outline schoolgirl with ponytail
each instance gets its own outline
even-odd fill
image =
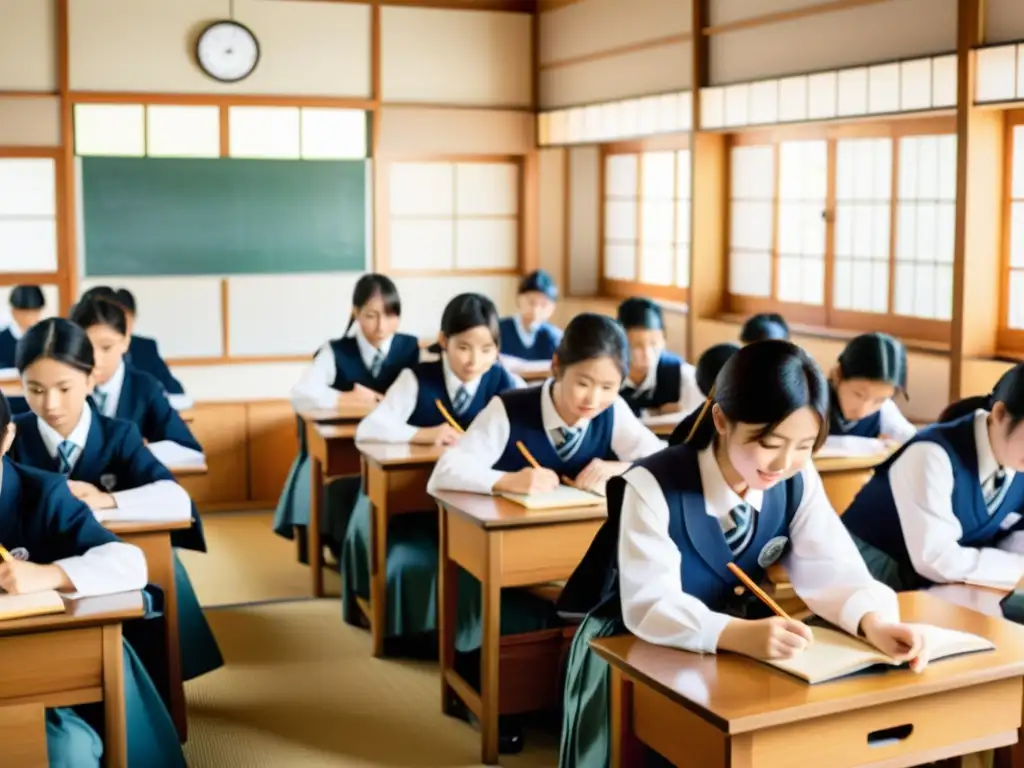
[[[740,349],[724,364],[704,405],[681,422],[685,441],[642,460],[608,484],[608,519],[562,593],[558,608],[564,615],[585,615],[571,647],[567,670],[560,767],[609,765],[607,667],[589,648],[590,639],[628,631],[649,642],[704,654],[725,650],[763,659],[789,658],[802,651],[812,638],[806,624],[774,616],[741,589],[742,585],[726,566],[734,562],[756,582],[765,582],[767,568],[778,561],[784,565],[796,591],[814,613],[920,669],[926,664],[920,631],[900,622],[895,593],[872,578],[824,493],[821,480],[809,459],[828,434],[828,386],[822,372],[805,351],[787,341],[762,341]]]

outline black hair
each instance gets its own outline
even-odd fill
[[[18,285],[13,288],[9,296],[9,304],[13,309],[22,310],[36,310],[43,309],[45,305],[45,298],[42,289],[36,285]]]
[[[46,319],[35,325],[25,333],[16,345],[15,366],[21,374],[39,359],[51,359],[60,362],[85,374],[90,374],[95,367],[94,350],[87,334],[81,326],[67,319],[54,317]]]
[[[380,296],[384,305],[384,310],[387,315],[401,316],[401,301],[397,288],[392,280],[385,275],[377,273],[369,273],[364,275],[356,282],[353,292],[352,303],[353,309],[360,309],[376,296]],[[355,313],[352,313],[344,335],[348,334],[355,322]]]
[[[121,288],[116,290],[114,299],[129,313],[136,314],[136,303],[134,295],[129,290],[124,288]]]
[[[95,286],[85,291],[80,297],[79,302],[90,300],[96,298],[104,298],[111,301],[117,301],[117,292],[112,287],[105,285]]]
[[[708,348],[700,356],[696,364],[695,377],[698,387],[705,397],[709,396],[719,373],[727,361],[740,350],[740,346],[732,343],[721,343]]]
[[[789,340],[790,334],[789,328],[783,317],[777,313],[758,313],[747,319],[743,324],[740,331],[740,341],[744,344],[768,340]]]
[[[518,287],[517,294],[521,294],[529,292],[538,292],[543,294],[548,297],[551,301],[557,301],[559,297],[559,290],[552,276],[545,270],[539,269],[531,272],[523,277]]]
[[[849,342],[838,358],[839,373],[842,379],[863,379],[890,384],[898,391],[906,394],[907,372],[907,358],[905,346],[896,338],[887,334],[874,332],[858,336]]]
[[[938,418],[938,423],[949,423],[974,412],[979,409],[990,410],[993,404],[991,394],[987,395],[980,395],[968,397],[954,402],[947,406],[940,414]]]
[[[449,339],[454,336],[480,326],[486,326],[496,344],[500,343],[499,317],[498,312],[493,302],[488,298],[478,293],[463,293],[450,300],[444,310],[441,320],[441,332]]]
[[[125,312],[119,303],[101,296],[87,299],[83,297],[72,309],[69,319],[80,326],[85,330],[98,325],[108,326],[122,335],[127,335],[127,320]]]
[[[4,393],[0,390],[0,441],[2,441],[12,420],[12,412],[11,407]]]
[[[825,375],[807,352],[791,342],[780,340],[769,340],[743,347],[727,360],[716,378],[713,392],[704,406],[685,418],[676,429],[670,443],[685,441],[698,450],[709,447],[716,433],[710,407],[715,403],[730,422],[765,426],[752,439],[759,439],[769,434],[783,421],[800,408],[810,407],[819,418],[820,426],[814,448],[819,448],[829,433],[829,391]]]
[[[575,364],[602,357],[610,357],[624,378],[629,372],[629,345],[624,332],[618,323],[606,315],[591,313],[582,313],[575,316],[564,330],[563,336],[555,353],[557,360],[557,372],[560,377],[565,369]]]
[[[651,299],[639,297],[633,297],[625,300],[618,306],[617,317],[618,321],[626,331],[633,329],[658,330],[664,330],[664,320],[661,307]]]

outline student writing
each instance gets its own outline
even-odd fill
[[[928,426],[879,467],[843,515],[842,521],[859,542],[865,560],[876,577],[898,588],[914,588],[934,582],[964,582],[1012,589],[1024,575],[1024,527],[1021,516],[1024,505],[1024,434],[1024,366],[1018,365],[1002,378],[982,407],[950,422]]]
[[[9,304],[12,323],[0,332],[0,369],[7,369],[15,367],[14,361],[16,344],[26,331],[40,320],[45,306],[45,297],[40,287],[33,285],[20,285],[13,288],[9,297]]]
[[[517,314],[501,320],[500,327],[502,355],[531,361],[550,360],[560,341],[563,332],[549,322],[558,301],[558,288],[550,274],[543,270],[537,270],[525,276],[520,283],[517,292]]]
[[[727,361],[741,349],[738,345],[730,343],[722,343],[708,348],[698,359],[695,372],[695,378],[697,385],[705,399],[712,395],[714,385],[719,373]],[[686,441],[691,427],[685,426],[682,421],[673,431],[668,441],[669,445],[677,445]]]
[[[856,337],[847,344],[829,375],[830,399],[830,434],[889,439],[901,444],[915,435],[916,429],[902,414],[891,398],[898,393],[906,393],[907,371],[906,351],[902,343],[894,337],[881,333],[869,333]]]
[[[589,648],[590,639],[628,630],[646,641],[700,653],[726,650],[758,658],[788,658],[801,651],[812,637],[801,622],[766,615],[766,607],[747,593],[736,594],[741,584],[726,565],[734,562],[756,582],[764,582],[767,567],[781,560],[800,596],[815,613],[920,669],[925,661],[919,629],[900,623],[895,593],[871,577],[828,500],[809,457],[827,435],[828,386],[822,373],[806,352],[786,341],[763,341],[745,347],[724,364],[706,406],[686,418],[690,440],[642,460],[608,486],[608,519],[563,592],[558,607],[567,614],[586,614],[573,642],[568,663],[560,765],[594,768],[608,764],[607,667]]]

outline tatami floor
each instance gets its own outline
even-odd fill
[[[452,768],[479,765],[479,734],[467,724],[441,715],[437,664],[430,662],[373,659],[368,633],[342,623],[339,599],[310,600],[308,569],[296,563],[294,544],[272,534],[270,513],[238,513],[203,516],[210,550],[207,554],[181,553],[228,664],[224,668],[187,684],[190,735],[185,749],[191,768],[296,768],[323,766],[393,766],[397,768]],[[526,750],[520,755],[502,756],[501,763],[508,768],[537,768],[557,765],[557,732],[540,728],[526,731]],[[327,590],[338,592],[337,576],[331,575]]]

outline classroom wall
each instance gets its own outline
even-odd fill
[[[1024,39],[1024,4],[1017,0],[988,0],[985,4],[986,21],[984,43],[1012,42]]]

